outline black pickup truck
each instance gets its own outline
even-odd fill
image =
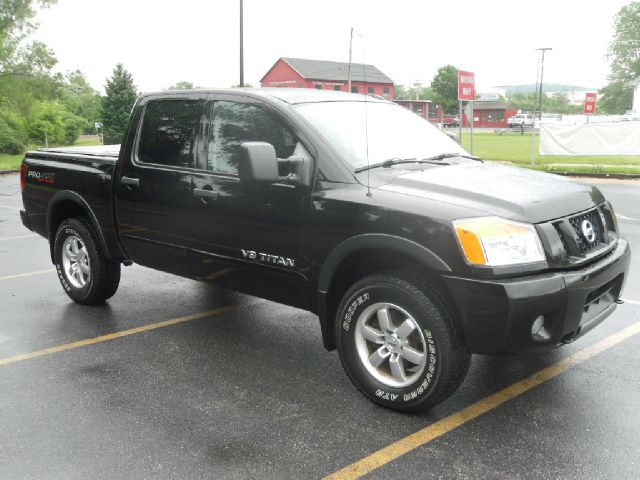
[[[51,257],[65,292],[79,304],[104,302],[117,291],[121,265],[138,264],[298,307],[318,314],[325,348],[337,349],[348,376],[366,396],[387,407],[409,411],[427,409],[449,397],[464,380],[472,354],[522,353],[547,350],[577,339],[611,314],[619,300],[631,256],[628,244],[620,236],[613,208],[597,188],[553,175],[487,163],[466,153],[455,141],[410,111],[382,99],[336,92],[287,89],[162,92],[139,97],[121,146],[29,151],[22,165],[23,224],[50,240]]]

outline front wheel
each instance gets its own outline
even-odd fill
[[[338,310],[336,335],[340,358],[348,375],[361,392],[374,401],[389,408],[406,411],[417,411],[426,410],[442,402],[456,391],[466,376],[470,362],[470,354],[465,350],[455,327],[453,311],[439,292],[416,279],[399,275],[372,275],[357,282],[344,296]]]
[[[54,252],[55,264],[59,279],[67,295],[75,302],[86,305],[100,303],[114,295],[118,287],[120,279],[120,264],[106,258],[101,248],[95,232],[88,219],[84,217],[66,219],[58,228],[54,241]]]

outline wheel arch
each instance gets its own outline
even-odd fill
[[[59,191],[51,199],[48,206],[46,220],[46,226],[50,243],[50,254],[52,263],[55,263],[54,248],[54,242],[56,233],[61,223],[66,219],[81,216],[87,216],[98,238],[101,247],[106,256],[109,250],[101,228],[94,212],[84,198],[75,192],[69,191]]]
[[[319,317],[324,347],[328,350],[336,349],[334,326],[336,309],[343,294],[353,283],[363,277],[380,271],[403,270],[426,274],[436,282],[441,283],[436,272],[450,272],[452,268],[437,255],[427,248],[411,240],[386,234],[364,234],[344,240],[332,250],[325,261],[319,274],[316,303],[316,309]]]

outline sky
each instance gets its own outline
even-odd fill
[[[245,81],[257,87],[261,78],[280,56],[340,61],[348,61],[350,29],[354,27],[353,62],[374,64],[397,83],[428,85],[440,66],[450,64],[475,73],[477,93],[501,85],[535,83],[538,53],[535,48],[551,47],[545,58],[544,81],[597,88],[605,84],[609,69],[606,53],[613,31],[613,16],[630,0],[539,0],[535,2],[491,0],[349,1],[324,0],[320,2],[281,0],[244,0]],[[56,54],[59,71],[81,69],[96,89],[103,91],[105,80],[119,61],[131,72],[138,89],[143,92],[161,90],[179,81],[188,81],[200,87],[227,87],[239,83],[239,0],[58,0],[57,4],[38,13],[39,28],[33,37],[45,42]]]

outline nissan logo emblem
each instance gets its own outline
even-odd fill
[[[593,226],[591,222],[587,220],[583,220],[581,224],[581,231],[585,238],[589,243],[593,243],[596,239],[596,234]]]

